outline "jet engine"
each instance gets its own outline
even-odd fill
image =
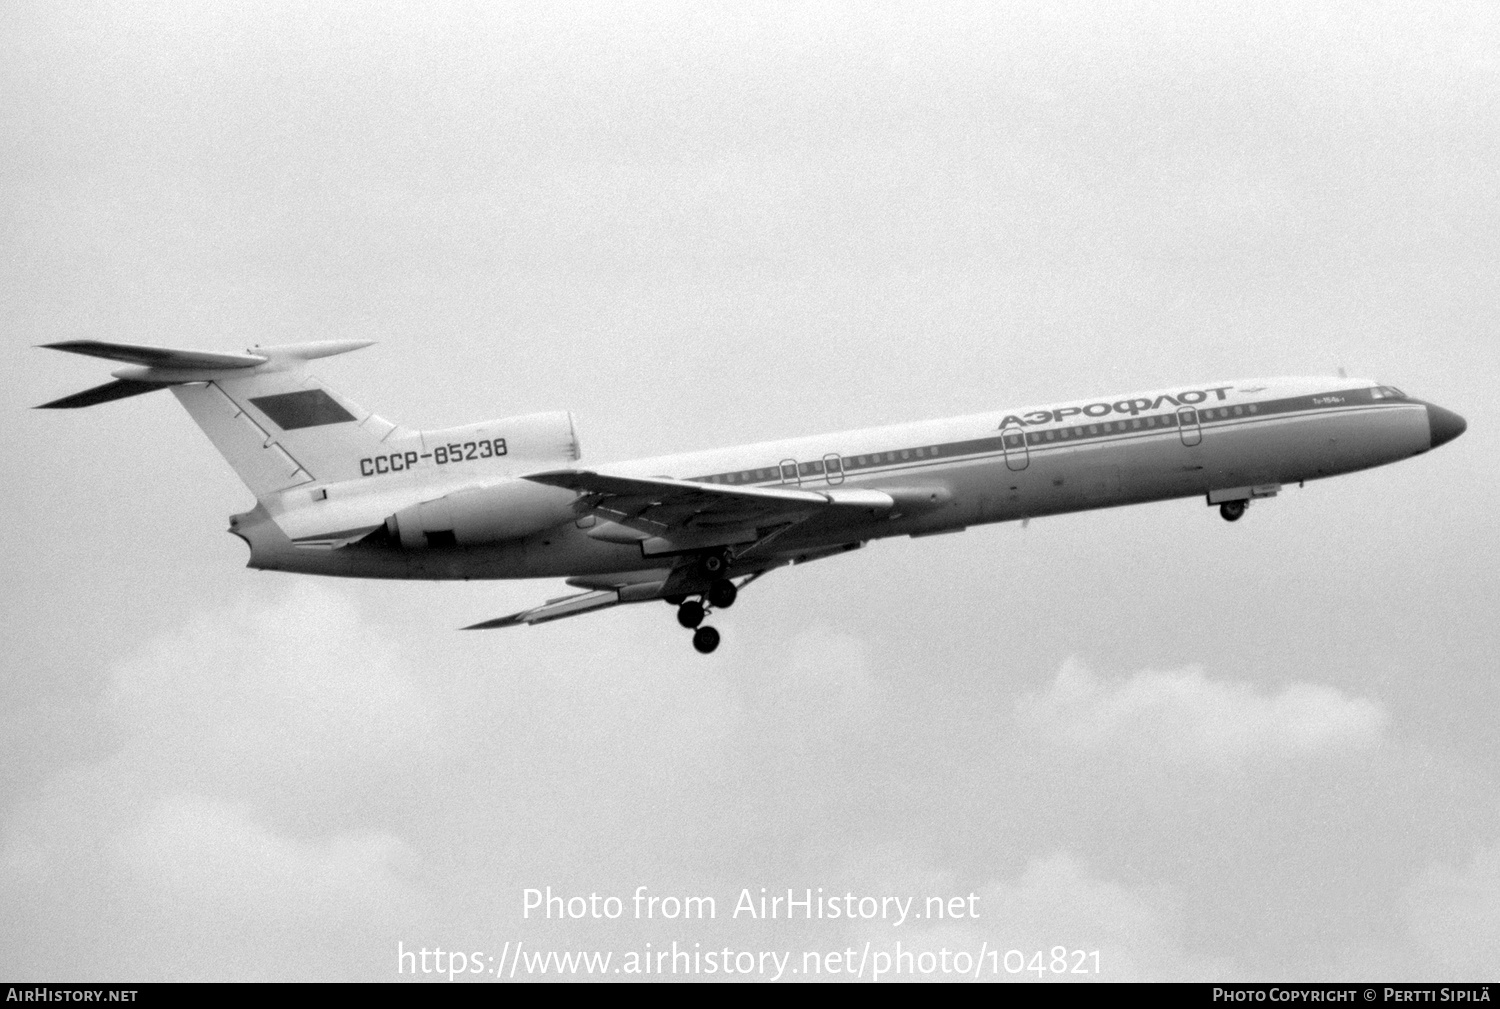
[[[519,539],[576,519],[573,503],[577,498],[576,492],[519,479],[513,479],[482,487],[465,489],[402,509],[386,519],[386,530],[391,540],[398,540],[405,549],[422,549],[431,546],[468,546]]]

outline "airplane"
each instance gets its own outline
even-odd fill
[[[79,408],[169,388],[255,496],[256,507],[230,518],[230,531],[249,546],[251,568],[351,577],[426,579],[562,578],[581,591],[465,630],[536,624],[628,603],[665,599],[704,655],[719,647],[720,633],[704,619],[770,570],[847,553],[879,538],[957,533],[971,526],[1198,495],[1234,523],[1253,501],[1274,497],[1282,487],[1399,461],[1449,442],[1467,430],[1465,418],[1385,384],[1357,378],[1287,378],[1209,383],[584,467],[571,413],[538,413],[437,430],[402,428],[360,407],[308,374],[308,362],[370,346],[373,341],[344,340],[252,347],[245,353],[222,353],[78,340],[42,346],[125,363],[111,382],[44,404],[45,409]]]

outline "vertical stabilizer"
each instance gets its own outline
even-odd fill
[[[419,440],[419,435],[397,427],[328,388],[307,373],[307,361],[369,346],[372,341],[335,341],[253,348],[245,355],[193,351],[88,341],[73,341],[48,347],[133,364],[113,373],[118,382],[46,404],[52,408],[82,406],[168,387],[258,499],[307,483],[346,481],[360,476],[360,458],[391,450],[395,444]]]
[[[359,459],[389,450],[394,444],[415,437],[325,386],[300,366],[221,379],[207,383],[176,386],[171,390],[258,498],[313,481],[331,483],[360,477]]]

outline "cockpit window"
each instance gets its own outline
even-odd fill
[[[1396,387],[1388,386],[1380,386],[1372,389],[1372,399],[1407,399],[1406,395]]]

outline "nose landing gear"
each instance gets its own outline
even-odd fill
[[[1220,514],[1225,521],[1232,522],[1238,521],[1245,513],[1248,502],[1244,500],[1226,501],[1220,505]]]

